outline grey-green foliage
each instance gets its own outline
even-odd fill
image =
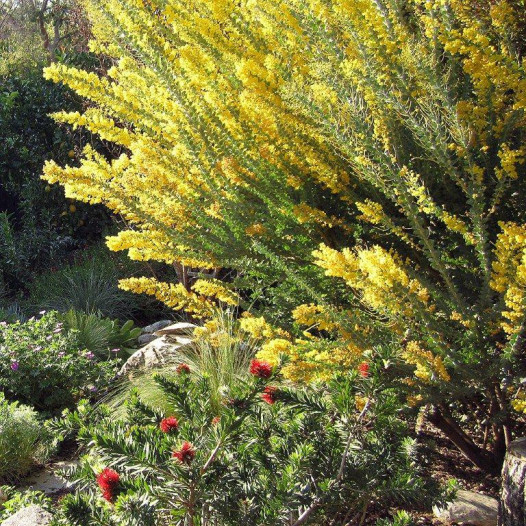
[[[30,307],[35,311],[40,309],[66,312],[72,309],[88,313],[94,313],[111,318],[125,319],[129,318],[134,309],[134,296],[118,288],[119,274],[109,258],[98,260],[94,258],[78,265],[72,265],[56,271],[44,273],[33,282],[31,288]]]
[[[46,432],[39,419],[37,412],[30,407],[6,401],[4,395],[0,392],[0,479],[9,480],[25,474],[37,463],[44,461],[49,453],[45,444]]]

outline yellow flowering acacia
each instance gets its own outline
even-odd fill
[[[109,56],[113,66],[101,75],[56,63],[45,69],[46,78],[65,83],[91,102],[85,113],[57,113],[56,119],[88,130],[120,146],[121,156],[109,159],[88,145],[78,165],[61,167],[51,161],[45,165],[44,179],[65,185],[67,197],[108,206],[125,220],[128,228],[107,240],[113,250],[127,250],[133,259],[161,261],[177,268],[181,284],[159,283],[147,277],[122,282],[126,289],[151,294],[170,305],[201,316],[211,312],[216,301],[256,306],[254,317],[241,320],[248,330],[259,331],[263,356],[271,360],[283,352],[291,356],[287,372],[292,379],[324,377],[332,371],[356,366],[363,351],[388,346],[395,351],[408,385],[415,390],[411,403],[434,404],[434,420],[477,465],[492,470],[511,433],[498,417],[510,404],[500,382],[519,366],[524,347],[524,274],[526,95],[526,22],[521,1],[497,0],[208,0],[84,0],[93,23],[92,51]],[[494,426],[491,455],[453,428],[449,407],[456,399],[480,406]],[[224,269],[227,283],[192,284],[187,268]]]

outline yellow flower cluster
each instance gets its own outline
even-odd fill
[[[425,382],[440,380],[448,382],[450,380],[450,376],[446,369],[441,357],[433,355],[430,351],[423,348],[419,342],[413,341],[409,341],[402,355],[406,362],[412,365],[417,365],[414,373],[416,377]]]
[[[324,306],[309,304],[304,304],[295,308],[292,313],[294,320],[299,324],[309,327],[310,329],[315,328],[319,330],[332,331],[335,329],[339,328],[339,324],[334,322]]]
[[[237,306],[240,300],[239,295],[235,292],[231,290],[221,281],[216,279],[198,279],[192,286],[192,290],[199,294],[208,298],[214,298],[227,305]]]
[[[214,311],[214,307],[213,303],[203,297],[191,292],[187,291],[181,283],[176,284],[159,282],[153,278],[143,278],[129,278],[121,280],[119,284],[121,288],[137,293],[143,293],[153,296],[170,307],[176,310],[183,309],[197,317],[210,317]]]
[[[510,222],[500,222],[501,232],[498,236],[495,248],[495,259],[493,263],[491,286],[494,290],[502,294],[506,308],[502,313],[505,320],[501,324],[503,329],[510,334],[517,334],[521,329],[526,312],[526,226]]]
[[[514,410],[518,412],[526,414],[526,393],[522,390],[520,390],[516,395],[514,399],[510,402]]]
[[[370,248],[357,249],[353,252],[348,249],[344,249],[340,252],[320,244],[320,248],[313,253],[316,264],[325,269],[326,275],[343,278],[350,287],[360,293],[363,303],[369,307],[385,315],[395,318],[399,316],[412,316],[415,305],[414,299],[418,300],[422,306],[426,306],[429,300],[428,290],[415,279],[410,278],[396,253],[387,251],[378,245]]]

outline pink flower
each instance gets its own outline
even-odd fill
[[[13,361],[10,366],[13,371],[17,371],[19,368],[19,362],[15,361]]]

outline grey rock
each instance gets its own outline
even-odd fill
[[[30,505],[30,506],[23,508],[13,515],[4,521],[3,521],[1,526],[46,526],[50,524],[53,518],[51,514],[38,505]]]
[[[155,332],[163,328],[168,326],[174,322],[171,320],[161,320],[145,327],[141,330],[142,334],[150,334]]]
[[[118,374],[120,376],[125,376],[138,369],[159,367],[175,361],[178,356],[178,349],[186,344],[174,341],[168,336],[161,336],[135,352],[124,364]]]
[[[452,522],[474,526],[497,526],[498,505],[498,501],[491,497],[475,492],[460,490],[457,494],[456,498],[444,508],[440,508],[436,506],[433,509],[435,515],[438,519],[447,524]]]
[[[157,339],[157,336],[156,336],[152,334],[146,333],[145,334],[141,334],[138,338],[138,343],[141,347]]]
[[[195,324],[184,322],[177,322],[179,323],[172,324],[155,331],[155,334],[159,336],[168,334],[173,335],[190,335],[197,326]]]
[[[64,489],[70,489],[73,485],[60,475],[59,470],[74,467],[78,461],[74,460],[72,461],[64,461],[58,462],[50,466],[44,468],[30,475],[30,476],[23,480],[23,486],[31,489],[35,491],[41,491],[47,495],[51,495]]]

